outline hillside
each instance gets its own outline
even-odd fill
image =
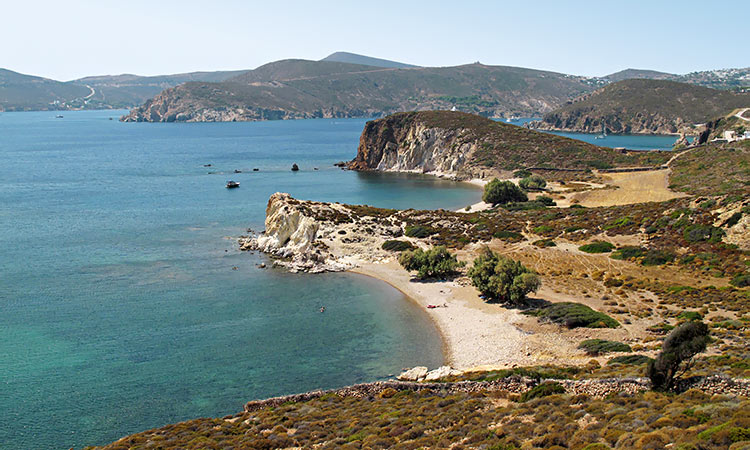
[[[432,172],[454,176],[463,179],[488,177],[484,172],[501,173],[523,168],[540,167],[551,169],[567,169],[584,171],[596,168],[602,169],[617,166],[652,166],[664,163],[669,155],[663,152],[622,152],[551,134],[539,132],[466,113],[445,111],[422,112],[400,113],[367,123],[360,140],[357,156],[350,164],[351,168],[359,170],[386,170]]]
[[[92,76],[74,80],[70,83],[91,86],[95,91],[94,95],[89,99],[88,108],[128,108],[139,105],[168,88],[190,81],[219,82],[244,73],[245,69],[237,71],[195,72],[179,74],[152,76],[141,76],[129,74],[117,75]]]
[[[646,79],[669,80],[675,81],[681,77],[678,75],[662,72],[651,70],[629,68],[612,74],[606,75],[604,78],[612,82],[616,82],[631,79]]]
[[[592,133],[601,131],[604,126],[610,133],[675,133],[691,129],[693,124],[704,123],[715,117],[723,115],[736,108],[750,105],[750,93],[736,93],[717,90],[689,84],[663,80],[632,79],[610,84],[599,90],[576,101],[571,102],[545,115],[542,121],[536,125],[541,128],[575,131]]]
[[[346,52],[335,52],[320,61],[339,62],[388,68],[413,68],[418,66],[372,57]]]
[[[604,79],[610,82],[614,82],[632,79],[641,79],[666,80],[692,84],[715,89],[734,90],[750,87],[750,68],[731,68],[703,71],[697,71],[682,75],[660,72],[651,70],[635,69],[628,69],[605,76]]]
[[[476,64],[439,68],[384,68],[326,61],[285,60],[266,65],[222,83],[190,83],[165,91],[125,117],[125,121],[218,121],[332,117],[371,117],[407,110],[458,109],[488,116],[520,115],[527,116],[550,111],[567,100],[593,89],[591,79],[529,69]]]
[[[71,83],[67,83],[19,73],[4,69],[0,69],[0,111],[52,110],[66,109],[74,105],[83,104],[83,98],[89,95],[91,91],[87,87]]]

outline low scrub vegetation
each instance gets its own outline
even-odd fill
[[[631,355],[624,355],[615,357],[608,360],[607,363],[609,365],[615,365],[617,364],[639,366],[649,363],[653,359],[644,355],[636,354]]]
[[[411,250],[415,248],[411,243],[406,241],[400,240],[386,240],[382,245],[382,249],[389,251],[394,251],[399,252],[407,250]]]
[[[545,307],[527,312],[528,314],[571,328],[585,327],[586,328],[616,328],[620,326],[619,322],[606,314],[596,311],[585,305],[579,303],[569,302],[551,304]]]
[[[532,175],[522,178],[519,182],[519,187],[527,191],[536,191],[543,190],[547,184],[544,178],[538,175]]]
[[[630,346],[620,342],[597,339],[591,339],[583,341],[579,344],[578,348],[584,350],[588,355],[596,356],[614,352],[631,352],[632,350]]]
[[[403,251],[399,257],[399,262],[402,267],[408,271],[416,271],[418,279],[435,278],[444,278],[454,275],[462,265],[444,246],[438,246],[426,251],[421,249],[409,250]]]
[[[594,242],[580,246],[579,249],[580,250],[587,253],[607,253],[612,251],[615,247],[614,245],[608,242],[602,241],[594,241]]]
[[[420,225],[414,226],[407,226],[405,230],[404,234],[409,237],[420,238],[426,238],[433,234],[435,234],[435,230],[429,227]]]
[[[521,402],[526,402],[533,399],[540,398],[556,394],[561,394],[565,392],[564,388],[561,384],[554,382],[546,382],[536,386],[522,394],[519,400]]]

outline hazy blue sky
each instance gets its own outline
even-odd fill
[[[57,79],[67,80],[88,75],[130,73],[149,75],[204,70],[249,69],[274,60],[289,58],[319,59],[340,50],[428,66],[446,66],[480,61],[485,64],[529,67],[583,75],[603,75],[629,67],[646,68],[677,73],[718,68],[750,66],[748,46],[748,10],[735,1],[605,1],[418,1],[295,1],[183,0],[149,1],[3,0],[0,34],[0,67]]]

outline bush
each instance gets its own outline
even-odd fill
[[[607,365],[619,364],[628,365],[632,365],[636,366],[648,363],[653,360],[647,356],[638,354],[632,355],[625,355],[612,358],[607,361]]]
[[[529,171],[524,169],[519,169],[521,170],[516,170],[513,174],[514,177],[519,178],[523,178],[530,177],[533,173]]]
[[[632,246],[625,246],[613,252],[610,256],[612,259],[623,260],[627,260],[640,257],[644,255],[646,251],[646,249],[642,247]]]
[[[555,247],[557,244],[551,239],[541,239],[533,242],[533,246],[534,245],[541,248]]]
[[[541,176],[537,175],[533,175],[524,178],[519,181],[519,186],[523,189],[528,191],[533,190],[543,190],[546,186],[546,181]]]
[[[613,352],[631,352],[632,350],[630,346],[626,344],[618,342],[599,339],[590,339],[584,341],[579,344],[578,348],[584,350],[588,355],[596,356]]]
[[[431,229],[431,228],[419,225],[414,226],[407,226],[404,234],[409,237],[421,238],[425,238],[435,233],[435,230]]]
[[[419,279],[435,277],[440,278],[455,274],[457,269],[463,265],[443,246],[438,246],[426,251],[419,249],[403,251],[399,257],[399,262],[407,271],[417,271]]]
[[[399,252],[407,250],[411,250],[415,248],[412,244],[406,241],[398,240],[386,240],[382,245],[382,249],[389,251],[395,251]]]
[[[687,321],[698,321],[702,320],[702,316],[699,312],[693,311],[684,311],[684,312],[679,315],[678,316],[678,320],[679,319]]]
[[[619,323],[614,319],[607,315],[594,310],[587,306],[582,304],[570,302],[560,302],[526,313],[532,315],[549,320],[554,323],[560,324],[570,328],[586,327],[587,328],[615,328],[619,327]]]
[[[673,389],[678,372],[682,368],[683,374],[691,366],[693,357],[697,354],[703,352],[710,341],[708,326],[704,322],[693,321],[682,324],[670,332],[663,342],[661,351],[655,360],[648,364],[648,375],[651,380],[653,388],[657,390],[668,390]]]
[[[492,237],[500,239],[517,240],[523,237],[520,233],[510,231],[502,230],[494,233]]]
[[[541,286],[541,282],[536,273],[524,266],[518,261],[500,255],[485,247],[478,257],[474,261],[472,267],[468,270],[467,274],[471,279],[474,286],[483,294],[491,299],[516,304],[521,303],[529,292],[535,292]]]
[[[534,201],[543,205],[548,206],[556,206],[556,202],[550,197],[546,196],[538,196]]]
[[[750,274],[741,274],[734,277],[730,280],[730,284],[734,286],[739,288],[746,287],[750,286]]]
[[[674,261],[675,257],[673,253],[667,251],[661,250],[648,250],[640,264],[647,266],[662,265]]]
[[[512,202],[524,202],[528,201],[528,197],[520,188],[510,181],[501,181],[497,179],[494,179],[486,185],[484,189],[484,193],[482,198],[484,202],[494,205]]]
[[[708,241],[713,243],[717,243],[721,241],[724,234],[722,229],[708,225],[694,224],[686,227],[683,232],[683,236],[686,241],[693,243]]]
[[[527,391],[522,394],[519,400],[521,402],[525,402],[535,398],[538,398],[556,394],[561,394],[565,392],[564,388],[561,384],[554,382],[546,382],[538,385]]]
[[[611,252],[615,247],[614,245],[608,242],[602,241],[594,241],[594,242],[579,247],[579,251],[580,250],[587,253],[604,253]]]
[[[725,221],[722,225],[723,226],[727,227],[731,227],[737,224],[741,218],[742,216],[742,212],[736,212]]]

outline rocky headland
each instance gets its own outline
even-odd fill
[[[678,82],[662,80],[630,79],[610,84],[592,93],[588,93],[544,115],[542,120],[530,123],[531,127],[538,129],[593,133],[605,132],[616,134],[683,134],[698,135],[706,128],[703,124],[717,117],[722,116],[739,107],[750,105],[750,94],[734,93]]]

